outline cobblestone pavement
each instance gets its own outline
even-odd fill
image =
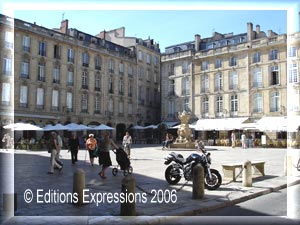
[[[79,160],[76,165],[71,165],[70,154],[66,150],[62,150],[61,157],[64,167],[62,172],[57,171],[52,175],[47,174],[50,168],[49,153],[45,151],[34,151],[16,150],[14,155],[11,151],[0,150],[1,174],[2,180],[0,202],[3,206],[3,194],[10,193],[17,193],[17,210],[14,217],[8,220],[7,212],[1,207],[1,221],[6,224],[53,224],[69,224],[71,220],[73,224],[154,224],[160,224],[172,219],[176,216],[185,216],[198,214],[205,211],[211,210],[233,204],[284,188],[289,184],[294,184],[300,182],[300,176],[284,177],[284,160],[287,153],[286,149],[253,148],[247,149],[224,147],[206,147],[212,155],[212,168],[218,169],[223,177],[221,164],[233,162],[244,162],[248,160],[265,160],[265,172],[266,176],[254,178],[252,187],[242,187],[241,177],[235,182],[224,181],[220,188],[214,191],[205,190],[205,195],[203,199],[197,200],[192,199],[192,183],[188,182],[182,189],[185,182],[183,178],[178,185],[171,186],[165,181],[164,174],[165,169],[164,158],[170,151],[176,151],[186,157],[193,151],[174,149],[162,151],[161,146],[157,145],[133,145],[131,164],[133,168],[132,176],[135,180],[136,186],[135,191],[137,195],[136,202],[136,212],[139,217],[120,217],[120,199],[114,198],[113,202],[106,198],[108,194],[120,196],[124,176],[121,171],[114,177],[111,172],[113,167],[117,165],[114,152],[110,153],[114,166],[107,170],[107,179],[101,179],[98,174],[100,170],[98,164],[91,166],[85,150],[79,150]],[[74,172],[79,168],[85,170],[85,179],[86,199],[90,202],[80,206],[72,205],[73,183]],[[26,204],[24,197],[28,190],[32,191],[33,200]],[[14,177],[10,169],[14,163]],[[93,200],[98,200],[98,203]]]

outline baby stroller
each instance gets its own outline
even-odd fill
[[[116,155],[116,160],[118,164],[117,167],[116,167],[112,169],[112,173],[115,177],[117,175],[119,166],[120,166],[120,170],[123,170],[124,176],[127,176],[128,174],[132,174],[133,170],[132,166],[130,165],[130,161],[128,157],[126,152],[121,148],[117,148],[119,149],[113,149],[113,151]]]

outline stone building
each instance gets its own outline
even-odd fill
[[[223,34],[215,32],[208,38],[203,38],[199,35],[195,35],[195,39],[192,41],[167,47],[165,52],[161,57],[162,85],[169,88],[162,89],[162,113],[163,119],[169,121],[176,120],[176,113],[184,109],[189,111],[193,118],[191,122],[196,122],[200,127],[196,135],[206,140],[211,139],[228,139],[231,130],[240,129],[241,123],[254,123],[265,117],[271,117],[274,123],[279,117],[287,116],[287,34],[277,34],[271,30],[265,32],[261,31],[259,24],[254,31],[252,23],[247,23],[247,32],[240,34],[227,33]],[[266,132],[268,139],[286,138],[286,132]],[[222,129],[222,124],[231,120],[231,127]],[[257,133],[253,131],[252,134],[260,138],[261,132]],[[219,122],[213,125],[214,121]]]
[[[160,98],[161,100],[160,91],[160,52],[159,45],[153,41],[155,40],[149,38],[145,40],[140,39],[142,38],[131,37],[125,36],[125,27],[121,27],[116,29],[108,31],[104,31],[100,32],[97,36],[103,39],[114,43],[131,49],[136,56],[136,70],[137,78],[135,83],[133,89],[136,93],[136,99],[137,101],[136,108],[133,109],[137,125],[150,125],[152,120],[152,124],[156,124],[160,122]]]
[[[261,32],[259,24],[254,29],[252,23],[248,23],[246,32],[239,34],[214,32],[211,37],[203,38],[199,35],[195,35],[194,40],[167,47],[164,53],[160,53],[159,45],[149,38],[145,40],[139,38],[126,36],[124,27],[108,31],[103,31],[95,36],[68,27],[68,20],[63,20],[59,29],[50,29],[20,20],[0,15],[0,34],[1,98],[1,127],[12,122],[28,122],[39,125],[74,122],[92,126],[102,123],[116,128],[114,135],[120,140],[126,129],[133,125],[143,125],[178,122],[177,114],[184,110],[191,113],[191,122],[198,126],[195,135],[205,139],[228,139],[231,131],[237,129],[250,130],[250,134],[259,139],[262,133],[251,129],[254,124],[268,118],[269,126],[285,119],[288,114],[298,119],[300,102],[299,93],[299,32],[289,35],[276,33],[271,30]],[[269,140],[286,139],[287,133],[285,129],[275,132],[271,129],[264,132]],[[297,123],[288,123],[291,139],[296,140]]]
[[[136,50],[84,32],[68,27],[68,20],[62,20],[60,29],[50,29],[20,20],[0,15],[0,43],[1,53],[0,51],[2,73],[1,80],[1,120],[2,126],[11,122],[28,122],[41,126],[51,123],[54,124],[59,123],[66,124],[72,122],[93,126],[103,123],[116,128],[117,139],[120,139],[128,127],[139,123],[143,125],[157,123],[159,118],[155,115],[159,114],[160,97],[159,88],[159,51],[155,50],[158,54],[154,55],[150,49],[154,46],[142,45]],[[143,62],[144,69],[143,76],[136,76],[140,69],[139,49],[149,49],[153,58],[149,61],[146,53]]]

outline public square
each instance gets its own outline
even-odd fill
[[[241,176],[234,183],[224,180],[220,188],[214,191],[205,190],[205,195],[203,199],[192,199],[192,182],[186,183],[182,178],[178,185],[170,185],[165,181],[164,174],[165,168],[164,159],[170,151],[175,151],[186,157],[194,151],[192,150],[174,149],[162,150],[161,145],[137,145],[133,145],[131,163],[133,170],[132,176],[136,183],[135,192],[147,197],[144,201],[136,202],[136,212],[138,216],[129,224],[155,223],[159,224],[162,219],[171,216],[185,216],[198,214],[234,204],[278,190],[285,188],[287,184],[295,184],[300,182],[299,176],[285,177],[284,164],[287,150],[275,148],[251,148],[247,149],[215,146],[208,146],[207,150],[212,154],[212,168],[218,169],[223,178],[222,164],[234,162],[256,161],[261,160],[265,161],[265,176],[260,176],[253,179],[252,187],[243,187]],[[70,154],[67,150],[61,150],[61,158],[64,164],[62,172],[57,171],[52,175],[48,175],[50,154],[46,151],[15,150],[14,155],[9,151],[1,150],[1,177],[5,180],[9,173],[5,173],[10,163],[14,163],[14,191],[17,195],[17,209],[15,216],[6,224],[40,224],[35,220],[42,221],[53,221],[61,216],[72,216],[66,218],[80,218],[77,223],[96,224],[105,222],[115,223],[124,222],[120,214],[120,202],[116,201],[111,203],[105,202],[101,199],[102,203],[91,202],[80,207],[70,203],[47,203],[41,197],[37,203],[37,190],[42,190],[38,193],[73,193],[73,174],[78,169],[83,169],[85,173],[85,188],[91,193],[110,193],[115,194],[121,192],[124,176],[121,170],[116,176],[112,176],[111,169],[117,165],[114,152],[110,153],[114,165],[107,172],[107,179],[101,179],[98,173],[101,169],[97,164],[92,167],[89,162],[88,155],[82,148],[79,152],[79,160],[76,165],[71,165]],[[175,193],[173,201],[168,201],[164,199],[160,202],[159,196],[154,196],[159,192],[165,193],[170,192]],[[33,199],[29,204],[24,201],[25,193],[29,189],[33,192]],[[65,221],[60,219],[60,224],[69,224]],[[3,198],[1,193],[1,205],[3,205]],[[6,215],[2,208],[1,214]],[[284,217],[287,215],[279,215]]]

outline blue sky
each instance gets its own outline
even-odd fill
[[[200,34],[203,38],[211,36],[213,31],[221,33],[232,33],[237,34],[246,32],[247,22],[252,22],[255,28],[258,23],[263,31],[272,30],[278,33],[287,33],[287,12],[285,9],[289,4],[293,4],[295,1],[264,1],[235,1],[233,0],[224,2],[220,1],[136,1],[132,0],[128,1],[84,1],[84,3],[79,1],[69,1],[65,0],[57,1],[23,1],[10,0],[10,6],[3,4],[0,8],[2,14],[9,14],[13,8],[14,17],[31,23],[36,22],[36,24],[49,28],[59,28],[62,18],[69,20],[69,28],[75,28],[84,32],[94,35],[104,30],[110,30],[121,27],[126,27],[126,36],[136,37],[144,39],[151,38],[160,45],[161,52],[165,51],[164,47],[184,42],[193,40],[195,34]],[[32,10],[33,6],[38,10]]]

